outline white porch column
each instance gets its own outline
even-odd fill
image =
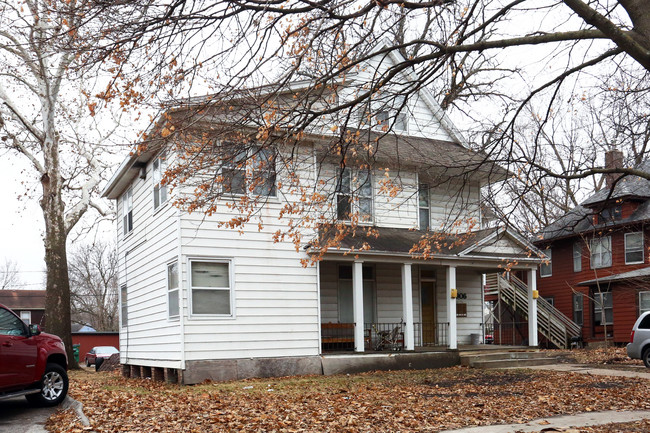
[[[538,347],[538,336],[537,313],[537,300],[534,294],[537,294],[536,279],[536,269],[532,269],[528,271],[528,288],[529,286],[528,295],[528,324],[529,346]]]
[[[446,269],[446,289],[447,315],[449,323],[448,332],[448,339],[449,349],[457,349],[457,328],[456,305],[456,298],[455,296],[457,287],[456,286],[456,266],[448,266]],[[453,291],[454,297],[451,296]]]
[[[412,282],[411,263],[404,263],[402,266],[402,294],[403,312],[404,328],[405,350],[414,350],[414,334],[413,311]]]
[[[354,331],[354,336],[355,352],[364,352],[364,325],[363,296],[363,261],[355,261],[353,265],[353,316],[355,324]]]

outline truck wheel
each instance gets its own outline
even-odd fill
[[[650,368],[650,347],[644,349],[642,357],[644,363],[647,368]]]
[[[62,366],[52,363],[48,363],[40,383],[40,393],[32,394],[26,396],[27,400],[31,403],[43,406],[53,406],[57,405],[63,401],[67,394],[69,383],[66,371]]]

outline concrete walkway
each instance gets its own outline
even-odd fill
[[[465,428],[454,430],[447,430],[440,433],[492,433],[535,432],[548,431],[548,429],[557,429],[560,431],[574,427],[584,427],[614,423],[618,423],[638,421],[646,419],[650,419],[650,411],[647,410],[643,411],[611,411],[583,413],[574,415],[566,415],[535,420],[522,424],[494,425]]]
[[[601,376],[613,376],[618,377],[639,378],[650,380],[650,370],[644,367],[639,369],[639,371],[618,370],[603,368],[594,368],[576,364],[550,364],[552,365],[530,366],[525,368],[544,370],[549,370],[567,372],[571,372]]]

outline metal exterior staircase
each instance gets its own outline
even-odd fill
[[[553,344],[559,348],[568,348],[570,344],[570,337],[581,336],[581,327],[574,322],[553,306],[542,298],[537,298],[537,311],[538,331],[548,339]],[[515,311],[528,318],[528,288],[526,284],[517,278],[511,275],[508,280],[499,274],[487,274],[486,279],[487,285],[485,291],[485,295],[499,295],[501,299]]]

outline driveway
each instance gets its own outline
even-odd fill
[[[48,417],[57,410],[57,407],[49,408],[42,408],[30,406],[24,397],[16,397],[14,398],[0,401],[0,433],[42,433],[46,432],[44,425]]]

